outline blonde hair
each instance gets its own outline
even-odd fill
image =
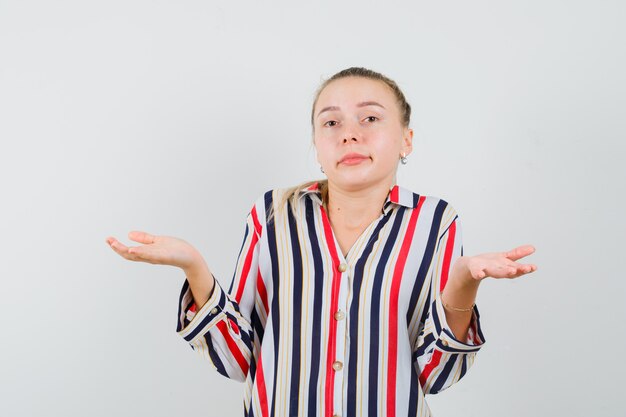
[[[359,77],[383,82],[391,89],[395,96],[401,113],[401,122],[404,127],[408,127],[410,122],[411,108],[404,95],[396,82],[382,74],[362,67],[351,67],[338,72],[323,82],[318,88],[316,92],[311,111],[311,117],[312,137],[315,132],[314,116],[315,108],[320,95],[324,88],[334,81],[349,77]],[[328,179],[319,179],[321,180],[308,181],[286,189],[282,194],[277,205],[274,203],[270,209],[267,218],[269,223],[274,216],[274,207],[282,208],[289,202],[291,205],[293,215],[296,216],[295,208],[300,193],[312,185],[318,182],[318,189],[321,194],[323,206],[326,208],[328,204]]]

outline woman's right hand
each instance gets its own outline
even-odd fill
[[[142,245],[131,247],[126,246],[113,237],[108,237],[106,241],[114,251],[127,260],[145,262],[155,264],[161,264],[179,267],[184,270],[191,270],[202,264],[203,260],[198,251],[191,245],[187,242],[181,239],[173,237],[152,235],[148,233],[139,231],[132,231],[127,235],[130,240],[141,243]]]

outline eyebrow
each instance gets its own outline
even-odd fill
[[[366,102],[361,102],[357,104],[357,107],[376,106],[378,106],[384,109],[386,108],[377,102],[373,101],[364,101]],[[340,110],[340,107],[336,106],[330,106],[326,107],[321,110],[320,111],[317,116],[318,118],[323,112],[330,111],[335,111]]]

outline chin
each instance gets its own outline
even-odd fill
[[[333,178],[329,177],[329,181],[344,189],[351,190],[357,190],[365,188],[370,185],[374,184],[381,180],[381,179],[374,176],[368,173],[354,173],[354,175],[343,175]]]

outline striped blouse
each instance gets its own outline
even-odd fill
[[[448,326],[440,295],[446,284],[451,265],[463,252],[457,212],[445,201],[435,197],[419,195],[397,185],[392,187],[381,210],[381,215],[367,227],[344,257],[340,249],[323,206],[317,183],[299,193],[294,216],[290,202],[277,208],[282,190],[268,191],[256,201],[247,217],[247,224],[234,275],[228,292],[217,282],[206,304],[197,312],[187,279],[183,285],[179,303],[177,332],[222,375],[244,383],[244,415],[262,417],[311,416],[431,416],[424,396],[444,390],[464,376],[484,342],[477,307],[473,308],[467,340],[459,341]],[[274,205],[275,217],[268,222],[267,214]]]

